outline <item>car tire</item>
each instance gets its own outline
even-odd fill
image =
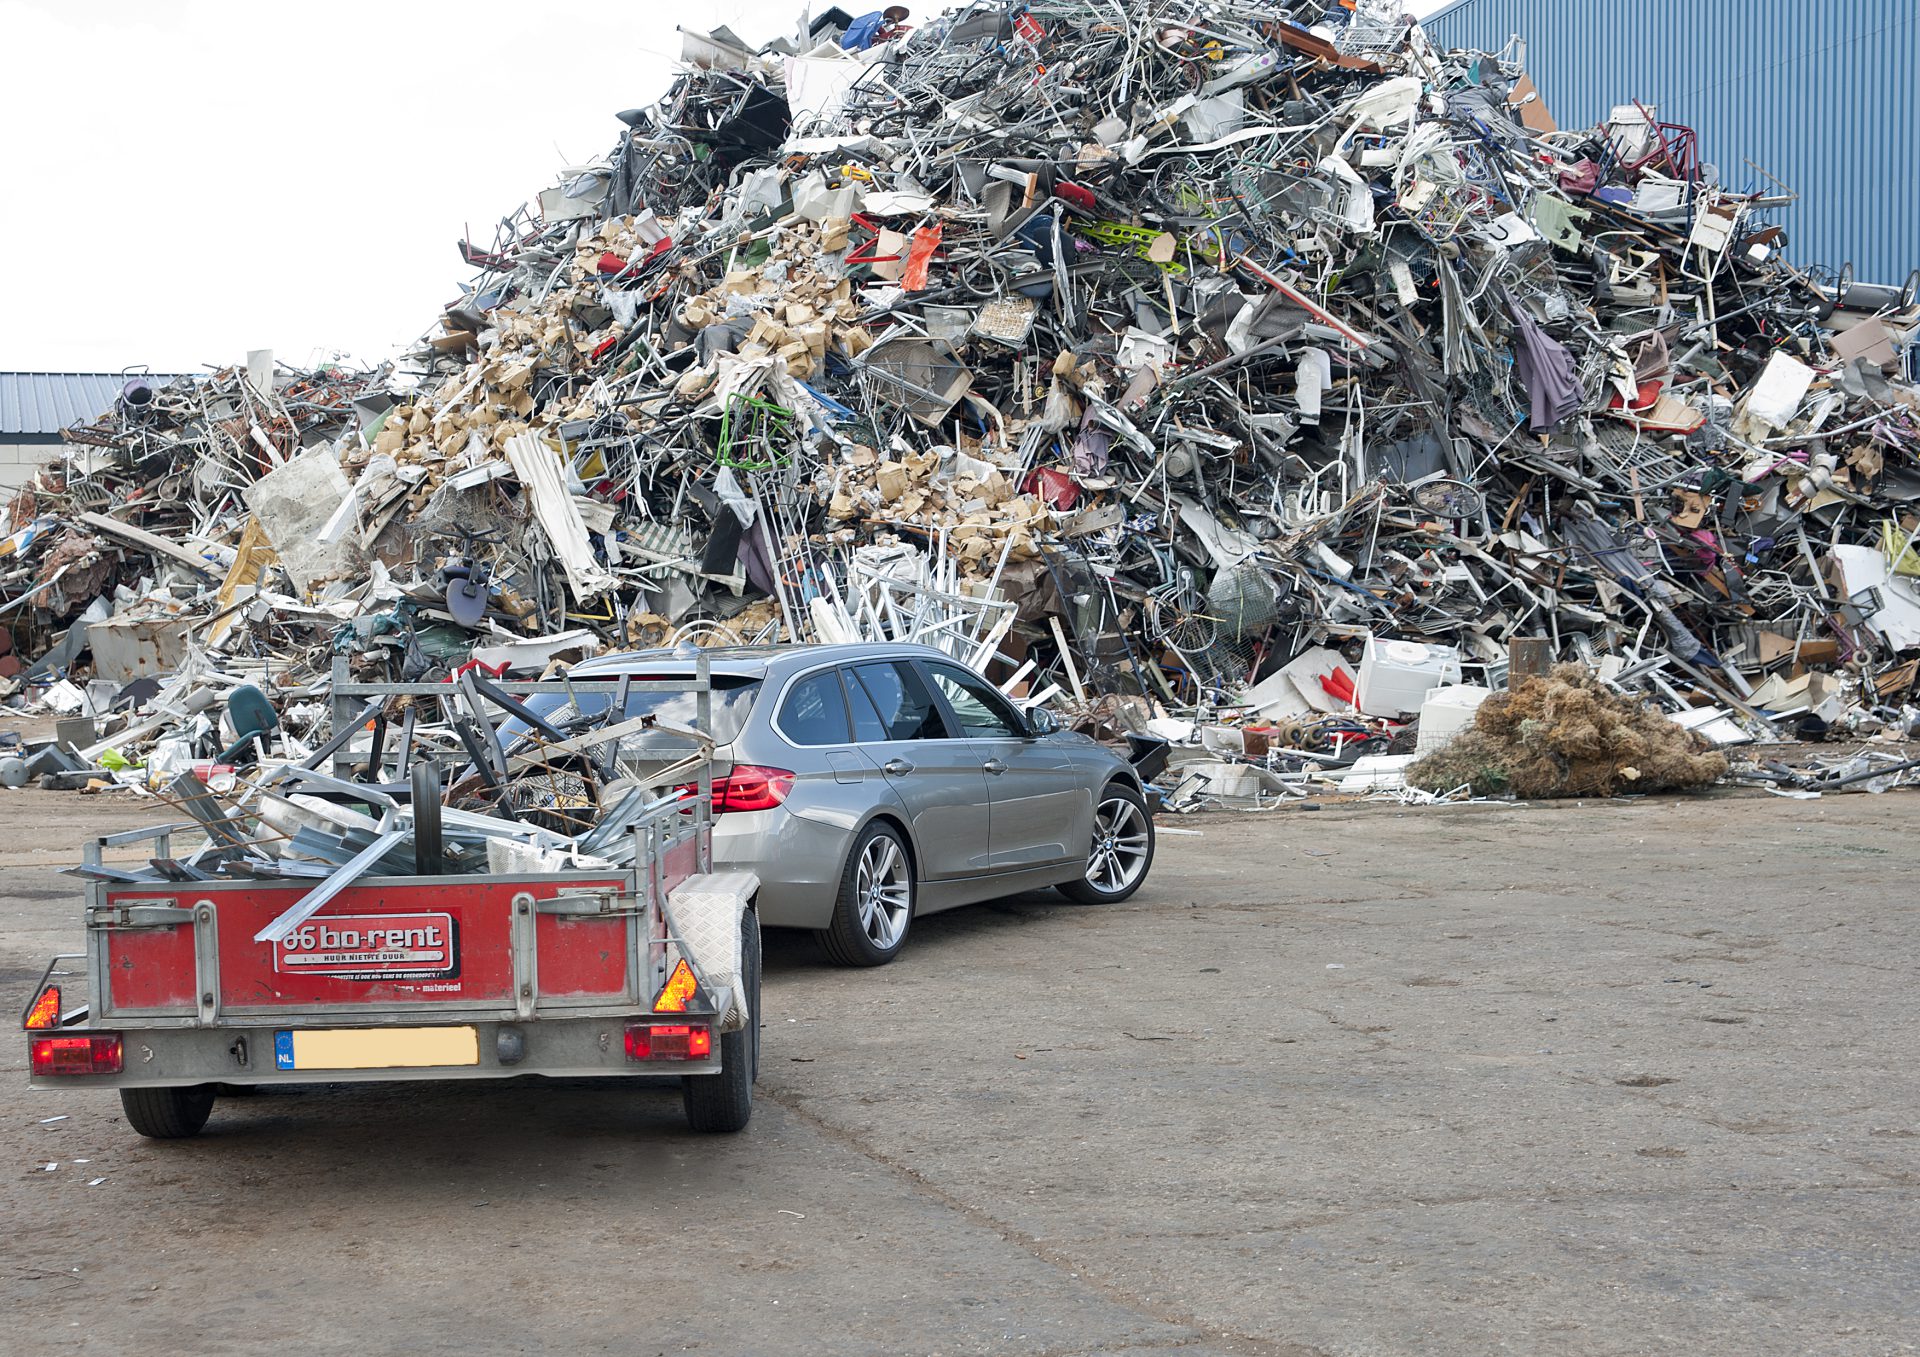
[[[1087,904],[1110,904],[1127,900],[1143,884],[1151,868],[1156,844],[1152,817],[1141,794],[1128,784],[1114,783],[1103,790],[1095,807],[1094,832],[1083,877],[1057,887],[1068,899]]]
[[[902,833],[883,820],[869,824],[855,839],[847,859],[829,926],[818,934],[823,950],[835,964],[851,967],[874,967],[892,962],[903,946],[911,927],[917,886],[912,858]]]
[[[756,912],[750,908],[743,912],[741,923],[741,975],[748,1005],[747,1022],[740,1030],[720,1034],[721,1071],[717,1074],[682,1076],[683,1105],[690,1128],[698,1133],[733,1133],[745,1129],[752,1115],[753,1085],[757,1079],[761,1018],[761,936]]]
[[[209,1085],[191,1087],[129,1088],[120,1090],[123,1112],[128,1125],[141,1136],[154,1139],[182,1139],[197,1135],[207,1123],[216,1097],[215,1089]]]

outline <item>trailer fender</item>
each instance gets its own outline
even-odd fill
[[[751,1020],[742,977],[741,920],[758,889],[760,879],[751,871],[693,874],[668,893],[667,912],[670,930],[680,939],[696,971],[719,1001],[724,995],[725,1011],[718,1028],[722,1033],[742,1030]]]

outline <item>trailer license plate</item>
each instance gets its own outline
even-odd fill
[[[472,1026],[447,1027],[298,1030],[280,1030],[275,1033],[275,1063],[278,1070],[341,1070],[473,1066],[479,1063],[478,1030]]]
[[[443,912],[315,916],[275,945],[274,964],[278,973],[322,976],[359,981],[445,979],[459,974],[456,926],[451,914]]]

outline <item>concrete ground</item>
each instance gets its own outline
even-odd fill
[[[763,1077],[753,1127],[734,1139],[688,1135],[674,1094],[585,1085],[324,1087],[223,1101],[201,1140],[150,1144],[127,1131],[112,1093],[27,1094],[21,1037],[0,1048],[0,1321],[36,1353],[331,1353],[1208,1354],[1882,1354],[1920,1351],[1920,1094],[1915,1074],[1919,921],[1909,863],[1920,797],[1899,793],[1800,802],[1748,796],[1522,808],[1354,808],[1173,822],[1152,882],[1127,906],[1093,910],[1038,896],[919,920],[903,959],[877,973],[830,970],[805,936],[769,934]],[[151,818],[125,801],[16,791],[0,802],[15,829],[0,860],[0,1001],[17,1012],[47,953],[79,944],[77,895],[47,867],[72,860],[80,837]]]

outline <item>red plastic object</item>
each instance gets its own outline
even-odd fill
[[[598,271],[603,274],[618,274],[628,267],[629,262],[610,252],[603,252],[597,264]]]
[[[1092,191],[1082,186],[1064,180],[1054,187],[1055,195],[1081,211],[1092,212],[1097,209],[1097,199]]]
[[[901,284],[906,292],[915,292],[926,289],[931,261],[942,242],[943,228],[939,224],[918,228],[911,235],[907,262]]]
[[[1663,380],[1657,378],[1638,384],[1635,398],[1630,407],[1634,410],[1644,410],[1654,405],[1658,400],[1664,385]],[[1621,409],[1624,403],[1617,389],[1612,395],[1608,405],[1608,409]]]
[[[1344,670],[1336,669],[1331,675],[1321,676],[1318,681],[1325,692],[1340,702],[1352,703],[1356,692],[1353,680]]]
[[[1063,512],[1071,509],[1078,500],[1080,488],[1068,474],[1053,468],[1040,468],[1030,474],[1023,485],[1024,493],[1036,494],[1053,510]]]

